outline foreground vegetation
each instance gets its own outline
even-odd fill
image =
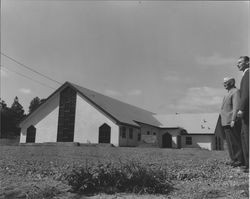
[[[187,199],[224,198],[248,198],[248,174],[242,172],[238,169],[234,169],[225,164],[228,160],[227,152],[223,151],[211,151],[196,149],[168,149],[146,148],[122,148],[90,146],[71,147],[55,146],[0,146],[0,198],[72,198],[81,197],[82,194],[93,194],[89,198],[133,198],[167,198],[176,199],[183,198]]]
[[[66,178],[72,188],[72,191],[80,193],[98,193],[102,192],[104,193],[113,194],[119,192],[134,193],[147,194],[145,193],[154,194],[166,194],[170,192],[172,188],[165,171],[160,169],[151,169],[151,168],[134,161],[129,161],[129,162],[117,164],[110,163],[106,164],[91,165],[87,165],[73,170]]]

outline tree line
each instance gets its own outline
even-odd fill
[[[21,105],[17,96],[16,96],[11,106],[9,108],[3,99],[0,98],[0,112],[1,110],[0,117],[0,130],[1,130],[0,134],[0,138],[9,138],[17,136],[21,135],[20,134],[20,130],[19,125],[20,121],[24,119],[27,115],[26,115],[22,105]],[[40,99],[39,97],[35,97],[30,102],[28,114],[29,114],[35,110],[39,105],[45,101],[45,99]]]

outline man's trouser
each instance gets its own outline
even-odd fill
[[[243,152],[242,145],[241,127],[240,129],[241,126],[239,121],[238,120],[235,124],[235,125],[233,128],[228,125],[223,127],[225,133],[226,141],[227,142],[229,155],[232,161],[236,162],[237,161],[242,162],[240,163],[244,164]]]
[[[242,119],[241,136],[242,147],[243,151],[244,161],[244,165],[248,167],[249,169],[249,122],[247,122],[243,119]]]

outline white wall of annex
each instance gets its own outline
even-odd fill
[[[103,113],[100,111],[98,109],[88,102],[78,94],[77,93],[76,106],[75,126],[74,133],[74,142],[87,143],[98,143],[99,135],[99,127],[103,125],[105,123],[111,127],[111,143],[118,147],[119,143],[119,126],[117,125]]]
[[[31,126],[32,124],[36,129],[36,134],[35,143],[50,142],[56,142],[57,140],[58,115],[59,113],[59,94],[57,94],[54,96],[42,105],[36,110],[32,113],[31,117],[29,118],[21,124],[21,128],[20,143],[26,143],[26,138],[27,128]]]
[[[182,136],[182,147],[185,148],[199,148],[211,150],[214,148],[212,148],[213,144],[212,145],[213,141],[213,135],[185,135],[187,136]],[[186,145],[186,137],[192,137],[192,145]]]

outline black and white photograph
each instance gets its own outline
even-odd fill
[[[0,38],[0,199],[212,199],[249,199],[249,107],[250,1],[228,1],[132,0],[1,0]]]

